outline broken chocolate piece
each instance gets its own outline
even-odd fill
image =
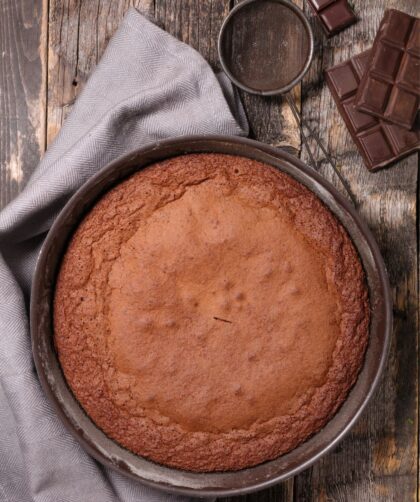
[[[371,54],[371,59],[366,72],[361,81],[356,97],[356,105],[359,110],[409,129],[413,126],[418,111],[420,98],[420,20],[405,13],[391,9],[386,11],[375,39]]]
[[[368,169],[372,171],[385,167],[420,148],[420,124],[416,123],[414,129],[410,131],[404,128],[360,111],[355,106],[355,98],[361,79],[368,67],[370,59],[370,51],[366,51],[351,59],[326,71],[326,80],[334,99],[351,135],[361,154]]]
[[[347,0],[308,0],[309,3],[316,16],[320,21],[326,35],[330,37],[341,31],[357,21],[356,17]]]

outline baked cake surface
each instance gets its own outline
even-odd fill
[[[177,157],[152,166],[131,176],[106,194],[86,216],[74,234],[63,259],[56,285],[54,309],[54,341],[67,383],[91,419],[110,437],[134,452],[164,465],[195,471],[237,470],[269,460],[291,450],[325,425],[339,407],[357,378],[367,343],[369,327],[369,306],[364,274],[356,252],[345,230],[316,196],[292,178],[267,165],[246,158],[216,154],[197,154]]]

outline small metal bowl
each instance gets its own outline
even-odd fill
[[[55,221],[43,245],[36,268],[32,290],[30,312],[33,355],[40,380],[45,392],[68,430],[90,454],[103,464],[147,485],[174,493],[201,497],[243,494],[268,487],[299,473],[334,448],[350,429],[360,415],[377,386],[388,352],[392,322],[392,307],[386,270],[378,248],[370,231],[351,205],[321,176],[287,153],[248,139],[228,137],[188,137],[159,143],[138,150],[109,164],[83,185],[68,202]],[[306,186],[326,204],[346,228],[359,253],[367,276],[372,314],[369,342],[362,371],[348,397],[332,420],[318,433],[294,450],[274,460],[241,471],[220,473],[193,473],[161,466],[128,451],[106,436],[89,418],[82,409],[66,384],[54,347],[52,321],[55,278],[69,238],[85,214],[104,193],[123,179],[150,164],[179,155],[199,152],[210,152],[244,156],[269,164],[290,175]]]

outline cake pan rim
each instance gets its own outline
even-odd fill
[[[30,309],[30,320],[33,354],[36,367],[42,387],[67,428],[85,449],[100,462],[146,485],[173,493],[205,497],[223,496],[244,494],[271,486],[299,473],[314,463],[339,443],[355,423],[375,391],[384,367],[389,349],[392,323],[392,302],[386,270],[379,249],[371,232],[352,206],[331,184],[297,158],[284,151],[247,138],[220,136],[190,136],[161,141],[138,149],[111,162],[86,181],[69,199],[52,226],[43,244],[37,263],[32,286]],[[363,235],[377,267],[378,281],[382,289],[383,319],[383,341],[381,349],[375,357],[376,368],[360,404],[333,438],[314,454],[310,454],[306,460],[291,468],[276,473],[273,464],[299,450],[304,450],[306,445],[325,431],[341,412],[341,408],[322,430],[297,448],[277,459],[246,469],[221,473],[192,473],[159,465],[128,452],[102,433],[87,416],[79,417],[82,423],[89,424],[98,431],[99,439],[93,440],[83,427],[76,427],[70,410],[75,413],[84,414],[79,405],[79,410],[75,410],[70,398],[63,394],[64,377],[58,365],[52,369],[50,364],[54,357],[51,320],[54,269],[58,268],[60,257],[55,254],[57,242],[61,240],[61,252],[65,247],[64,240],[68,239],[74,229],[83,217],[82,207],[90,208],[100,195],[131,173],[159,161],[173,156],[200,152],[233,154],[260,160],[291,174],[286,167],[294,171],[295,177],[312,191],[337,215],[329,204],[335,205],[350,218]],[[151,477],[139,475],[139,469],[134,473],[130,465],[133,455],[149,466],[156,474]],[[238,479],[242,476],[245,481],[242,485],[229,486],[228,480]],[[264,470],[264,465],[267,471],[266,477],[260,475],[257,480],[253,476],[253,472]],[[119,455],[109,451],[109,441],[115,445]],[[191,486],[191,479],[200,478],[199,487]],[[343,405],[347,403],[352,394],[352,390]],[[218,486],[216,479],[220,478],[222,486]],[[71,224],[67,223],[72,217],[76,220]],[[61,379],[61,390],[56,384]],[[307,186],[311,179],[314,187]],[[306,183],[298,177],[304,176]],[[343,221],[339,218],[344,227],[348,229]],[[95,189],[98,193],[94,198]]]

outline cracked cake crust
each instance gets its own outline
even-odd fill
[[[247,158],[218,154],[191,154],[170,159],[137,172],[104,195],[87,214],[71,238],[57,277],[54,304],[54,341],[66,381],[87,414],[110,437],[128,449],[163,465],[194,471],[237,470],[264,462],[290,451],[323,427],[344,401],[361,368],[369,334],[369,302],[364,273],[356,251],[343,227],[317,197],[294,179],[272,167]]]

